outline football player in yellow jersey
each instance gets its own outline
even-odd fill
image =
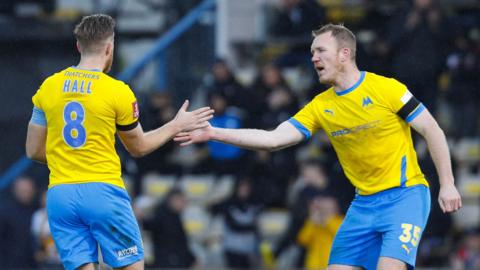
[[[462,205],[460,196],[454,184],[449,151],[444,134],[428,110],[398,81],[368,72],[358,70],[355,59],[356,41],[354,34],[342,25],[328,24],[313,32],[314,38],[311,47],[312,61],[321,83],[331,85],[329,89],[318,95],[294,116],[271,131],[252,129],[221,129],[210,126],[191,132],[179,133],[174,140],[184,145],[210,140],[214,140],[252,149],[278,150],[299,143],[321,129],[327,133],[347,177],[357,189],[357,193],[335,238],[329,258],[328,270],[351,270],[362,269],[397,270],[414,268],[418,244],[427,221],[430,209],[430,194],[427,182],[419,167],[410,132],[411,127],[425,138],[439,177],[440,187],[438,201],[442,210],[447,213],[458,210]]]
[[[68,68],[47,78],[32,99],[34,106],[31,120],[29,124],[26,145],[27,156],[34,160],[48,164],[50,172],[50,181],[47,196],[47,213],[52,234],[63,264],[67,270],[93,270],[98,262],[98,245],[101,250],[104,262],[116,269],[139,270],[144,269],[144,254],[139,228],[133,213],[128,195],[121,178],[120,160],[115,150],[115,133],[117,133],[127,150],[134,156],[138,157],[150,153],[168,141],[181,131],[187,131],[206,126],[213,113],[207,106],[191,112],[187,112],[188,100],[184,103],[173,120],[161,127],[145,133],[138,121],[139,114],[137,102],[131,89],[125,84],[108,76],[113,60],[115,21],[108,15],[99,14],[84,17],[74,30],[81,58],[78,66]]]

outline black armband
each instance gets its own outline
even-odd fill
[[[117,124],[116,126],[117,130],[124,131],[128,131],[133,129],[137,127],[139,123],[140,122],[136,121],[131,124],[127,125],[119,125]]]
[[[411,112],[412,113],[420,104],[420,103],[416,98],[412,96],[408,102],[397,112],[398,115],[405,120]]]

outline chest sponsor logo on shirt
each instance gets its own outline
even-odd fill
[[[371,129],[377,127],[380,122],[380,120],[376,120],[368,123],[356,126],[349,128],[344,128],[340,130],[332,131],[331,134],[332,137],[336,137],[345,135],[349,134],[353,134]]]

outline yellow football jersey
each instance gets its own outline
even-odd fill
[[[120,160],[115,149],[115,137],[116,129],[127,130],[134,128],[138,123],[139,112],[135,96],[129,86],[99,71],[91,70],[83,70],[74,67],[70,67],[51,76],[44,81],[32,99],[34,106],[44,112],[47,124],[47,131],[46,152],[47,162],[50,172],[49,187],[61,184],[96,182],[109,183],[124,188],[124,184],[121,178],[121,169]]]
[[[321,129],[326,132],[337,154],[346,175],[361,195],[373,194],[390,188],[410,186],[418,184],[429,185],[419,167],[411,135],[409,123],[426,108],[414,98],[405,86],[396,80],[367,72],[362,72],[359,81],[351,88],[338,92],[331,88],[318,95],[292,118],[288,120],[307,137]]]

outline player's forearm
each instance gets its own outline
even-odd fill
[[[275,137],[273,131],[269,131],[256,129],[237,129],[215,128],[214,126],[212,133],[211,139],[217,141],[225,143],[230,144],[243,148],[254,150],[266,150],[271,151],[278,150],[284,147],[278,141]]]
[[[454,183],[454,179],[451,166],[451,162],[450,155],[447,142],[444,133],[436,123],[432,127],[425,132],[424,136],[427,142],[428,148],[433,161],[436,168],[439,179],[441,185]]]
[[[160,147],[166,143],[174,137],[177,133],[182,130],[173,122],[169,122],[164,125],[154,130],[144,133],[143,139],[141,144],[137,150],[138,150],[135,156],[138,157],[144,156],[152,152]]]

